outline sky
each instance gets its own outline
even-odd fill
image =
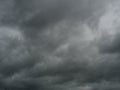
[[[120,90],[120,60],[119,62],[120,56],[120,29],[120,0],[0,0],[0,90]]]

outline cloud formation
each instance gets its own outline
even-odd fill
[[[120,58],[119,51],[120,53],[119,44],[119,21],[120,23],[119,14],[120,9],[118,0],[114,1],[108,0],[50,0],[1,0],[0,3],[0,65],[0,90],[109,90],[120,90],[120,71],[119,73],[120,64],[119,60]]]

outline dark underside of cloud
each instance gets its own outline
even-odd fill
[[[120,90],[120,46],[120,37],[119,27],[120,19],[119,14],[120,9],[119,4],[120,4],[119,0],[114,1],[110,0],[49,0],[0,0],[0,90]]]

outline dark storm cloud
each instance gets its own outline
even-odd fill
[[[99,0],[54,0],[9,0],[0,1],[0,20],[1,24],[0,31],[0,89],[13,90],[103,90],[110,89],[119,90],[119,75],[120,77],[119,68],[120,63],[119,60],[119,54],[113,53],[111,54],[102,52],[111,52],[110,50],[115,47],[115,51],[118,50],[119,35],[114,34],[114,40],[108,39],[109,35],[101,38],[98,33],[96,34],[97,31],[102,31],[101,27],[106,28],[106,26],[102,26],[101,21],[104,25],[104,11],[106,14],[106,8],[109,12],[108,6],[111,1]],[[98,30],[93,30],[97,28]]]
[[[5,14],[2,20],[2,22],[3,24],[12,25],[16,24],[19,25],[25,29],[25,33],[31,36],[35,37],[37,33],[41,32],[39,31],[44,31],[43,27],[44,28],[49,27],[47,26],[55,24],[61,21],[66,19],[70,20],[75,21],[79,19],[79,20],[83,20],[83,21],[87,19],[93,15],[99,8],[103,8],[102,7],[105,2],[105,1],[94,0],[88,1],[90,0],[75,0],[77,1],[69,0],[60,0],[62,1],[56,0],[50,0],[52,1],[46,0],[31,0],[27,1],[21,0],[22,1],[16,0],[11,0],[10,5],[12,6],[7,6],[7,5],[3,3],[6,7],[4,7],[11,10],[6,11],[7,13],[8,14]],[[12,11],[9,13],[7,11]],[[9,3],[7,0],[5,1]],[[76,19],[76,20],[73,19],[77,18]]]
[[[115,82],[113,81],[114,82],[103,81],[103,82],[98,83],[100,84],[96,84],[92,85],[94,86],[93,90],[119,90],[120,88],[120,86],[119,82]]]
[[[119,39],[120,39],[119,35],[120,33],[118,32],[119,33],[115,34],[113,39],[112,40],[110,36],[107,36],[100,40],[102,40],[103,41],[100,45],[100,47],[99,47],[101,52],[108,53],[119,53],[120,51],[120,47],[119,49],[120,44]],[[103,39],[104,39],[105,40],[103,40]]]

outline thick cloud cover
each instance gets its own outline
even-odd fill
[[[112,1],[113,0],[4,0],[0,0],[0,90],[120,90],[120,71],[119,73],[120,66],[120,47],[119,49],[120,41],[119,43],[120,36],[119,27],[120,19],[119,15],[120,7],[119,8],[120,1],[116,0]]]

